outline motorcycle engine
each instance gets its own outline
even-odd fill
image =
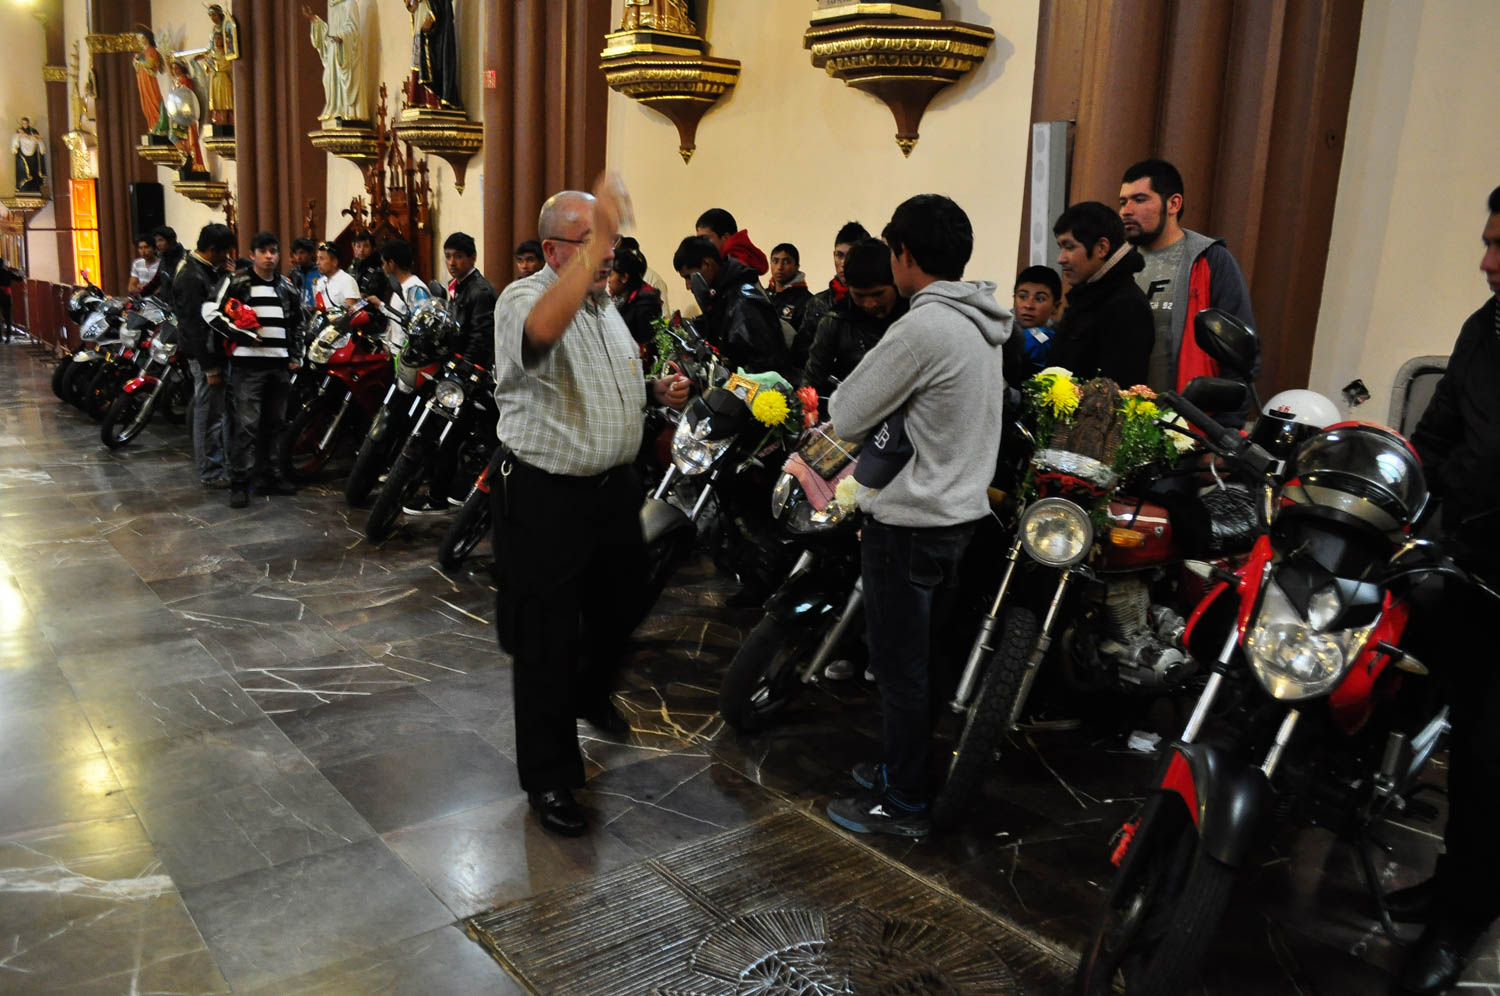
[[[1096,648],[1102,663],[1114,664],[1119,680],[1147,689],[1177,684],[1191,673],[1192,665],[1182,647],[1182,635],[1186,625],[1182,616],[1167,606],[1151,604],[1149,587],[1140,576],[1107,581],[1102,614],[1098,617],[1103,628]]]

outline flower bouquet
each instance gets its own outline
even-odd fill
[[[1194,445],[1190,438],[1165,427],[1182,422],[1179,415],[1161,406],[1154,391],[1142,384],[1123,390],[1104,377],[1081,383],[1068,370],[1060,367],[1048,367],[1021,385],[1024,408],[1032,424],[1038,454],[1056,454],[1054,461],[1090,463],[1101,486],[1113,483],[1106,478],[1127,478],[1154,463],[1174,465],[1179,455]]]

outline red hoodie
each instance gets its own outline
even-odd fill
[[[746,230],[741,230],[725,240],[720,250],[723,257],[738,260],[760,275],[769,273],[769,262],[764,252],[753,244]]]

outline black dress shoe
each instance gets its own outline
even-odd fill
[[[1446,992],[1458,981],[1468,963],[1468,954],[1481,931],[1455,929],[1450,926],[1434,924],[1426,930],[1413,948],[1412,953],[1399,978],[1400,992],[1408,994],[1434,994]]]
[[[1384,896],[1385,905],[1393,921],[1401,923],[1424,923],[1428,921],[1434,906],[1436,893],[1435,879],[1430,879],[1389,893]]]
[[[553,789],[544,791],[528,793],[529,802],[543,828],[555,834],[571,837],[581,836],[588,831],[587,817],[568,789]]]
[[[598,730],[618,739],[623,739],[629,736],[632,727],[609,698],[599,702],[584,711],[581,717]]]

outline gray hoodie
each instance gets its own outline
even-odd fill
[[[838,436],[860,442],[886,417],[906,404],[905,429],[915,453],[889,484],[860,502],[862,509],[886,525],[920,528],[947,526],[978,520],[988,514],[987,488],[993,478],[1003,422],[1004,381],[1002,347],[1012,330],[1012,314],[996,300],[994,282],[938,281],[912,296],[908,313],[892,325],[880,342],[866,355],[830,399],[830,414]]]

